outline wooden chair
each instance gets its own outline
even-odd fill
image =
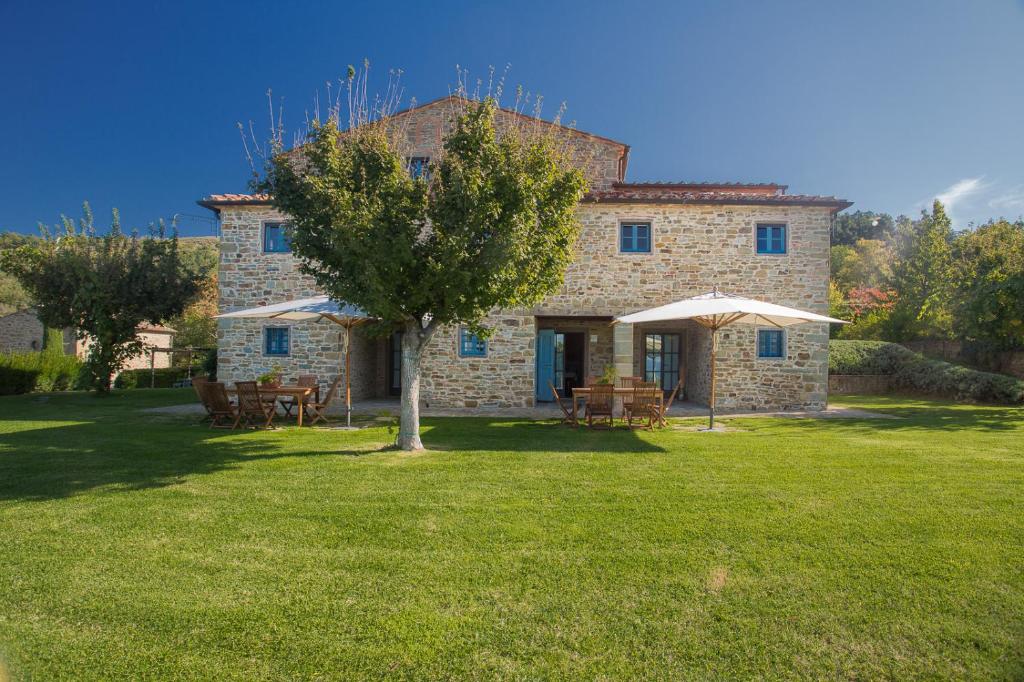
[[[614,387],[609,384],[595,384],[591,389],[589,399],[586,405],[586,412],[585,414],[588,426],[594,427],[594,417],[607,418],[609,427],[614,425]]]
[[[224,382],[202,382],[199,389],[204,397],[204,404],[208,405],[210,420],[210,428],[229,428],[234,429],[238,423],[238,411],[230,401]]]
[[[659,415],[659,421],[661,425],[665,425],[666,423],[667,414],[678,394],[683,387],[684,379],[680,378],[668,398],[664,403]]]
[[[628,426],[632,429],[634,420],[645,421],[647,428],[653,429],[655,421],[660,421],[661,413],[658,407],[658,389],[655,383],[638,382],[634,385],[631,406],[627,419]]]
[[[316,375],[300,375],[297,379],[296,385],[302,387],[311,387],[315,388],[313,397],[316,402],[319,402],[319,383]],[[290,417],[292,408],[296,405],[296,399],[292,396],[280,396],[279,401],[285,412],[285,416]]]
[[[572,401],[560,395],[553,383],[549,379],[548,384],[552,392],[555,401],[558,405],[563,413],[562,424],[573,426],[578,426],[578,421],[576,415],[572,409]]]
[[[643,381],[643,378],[638,376],[624,376],[619,378],[619,386],[622,388],[632,388]],[[622,421],[626,421],[631,407],[632,395],[622,395],[621,398],[623,409]]]
[[[334,397],[339,391],[340,386],[343,379],[343,375],[338,375],[330,387],[325,397],[321,402],[319,399],[305,402],[299,409],[305,409],[312,419],[308,424],[312,425],[320,421],[328,422],[326,411],[330,405]]]
[[[209,419],[212,417],[211,407],[203,390],[204,386],[208,381],[207,377],[197,376],[192,378],[191,384],[197,396],[204,408],[206,414],[200,421],[200,423]]]
[[[264,396],[261,396],[257,382],[253,381],[241,381],[235,383],[238,400],[238,415],[235,422],[235,427],[243,422],[248,426],[253,426],[257,428],[270,428],[276,412],[274,401],[269,403],[264,400]]]

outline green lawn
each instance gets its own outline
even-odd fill
[[[893,420],[730,419],[734,432],[580,432],[552,424],[484,419],[427,419],[424,454],[387,451],[388,430],[225,432],[196,427],[190,418],[152,416],[137,408],[192,400],[188,390],[125,392],[104,400],[73,394],[0,398],[0,655],[14,678],[596,678],[1024,678],[1024,409],[949,405],[908,399],[852,398],[842,402],[897,415]]]

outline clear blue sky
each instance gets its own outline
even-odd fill
[[[458,63],[483,77],[489,65],[512,64],[511,80],[545,96],[550,113],[563,99],[580,128],[631,144],[630,180],[776,181],[789,184],[791,192],[833,194],[855,201],[855,207],[899,213],[915,211],[939,194],[951,200],[957,223],[1024,214],[1024,0],[976,0],[749,2],[466,2],[360,3],[204,2],[74,3],[4,0],[0,5],[0,229],[33,231],[38,220],[54,223],[61,212],[75,215],[86,198],[104,222],[111,206],[120,206],[126,225],[143,225],[160,216],[206,213],[193,202],[208,193],[246,190],[247,172],[235,123],[249,118],[266,127],[266,88],[285,98],[286,122],[299,123],[316,89],[367,57],[381,85],[388,68],[404,68],[407,93],[423,102],[448,92]],[[201,234],[210,226],[186,220],[185,233]]]

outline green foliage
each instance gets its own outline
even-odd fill
[[[896,241],[897,259],[891,279],[892,286],[898,293],[898,299],[890,314],[888,336],[895,339],[908,340],[923,338],[951,338],[953,334],[952,301],[953,266],[951,244],[953,236],[951,222],[941,202],[935,200],[931,214],[924,212],[918,222],[904,221],[897,230]]]
[[[111,375],[128,359],[142,350],[135,328],[142,322],[157,323],[181,312],[196,293],[198,274],[189,271],[182,265],[176,234],[166,239],[162,224],[147,238],[122,234],[116,209],[110,230],[101,236],[96,233],[91,212],[87,203],[79,226],[66,217],[57,237],[44,230],[44,239],[3,253],[0,257],[0,265],[16,277],[33,298],[41,320],[48,326],[74,328],[81,338],[93,338],[87,362],[97,392],[109,392]]]
[[[891,238],[895,230],[895,224],[892,216],[884,213],[876,213],[869,211],[856,211],[851,213],[844,213],[837,216],[833,225],[831,241],[833,245],[852,245],[861,240],[877,240],[884,241]]]
[[[831,250],[831,277],[844,292],[854,288],[884,288],[892,278],[892,258],[888,243],[877,240],[858,240],[853,246],[845,245],[833,246]]]
[[[119,373],[114,382],[114,387],[120,389],[150,388],[155,374],[155,388],[171,388],[177,382],[189,377],[188,368],[170,367],[168,368],[157,368],[152,371],[148,368],[124,370]],[[193,377],[196,372],[192,372]]]
[[[559,289],[580,231],[575,210],[587,187],[584,176],[545,126],[509,126],[499,135],[495,129],[496,105],[490,98],[466,105],[443,140],[442,152],[422,177],[411,177],[402,148],[406,138],[387,117],[340,132],[334,115],[326,124],[314,123],[307,142],[299,149],[274,154],[257,189],[271,194],[275,206],[292,219],[291,245],[304,271],[333,299],[356,305],[380,320],[379,328],[403,328],[403,370],[415,378],[403,383],[403,416],[398,445],[408,449],[419,448],[417,391],[420,357],[435,331],[442,325],[461,324],[484,337],[483,318],[494,309],[532,306]]]
[[[6,353],[0,354],[0,394],[25,393],[35,391],[58,391],[84,388],[86,379],[83,372],[83,363],[76,356],[67,356],[60,352],[45,351],[41,352]]]
[[[202,364],[202,369],[211,380],[216,380],[217,374],[218,357],[216,348],[212,348],[206,355]]]
[[[834,340],[830,343],[829,374],[886,375],[891,376],[894,387],[959,400],[1013,404],[1024,402],[1024,382],[1008,376],[978,371],[927,357],[894,343],[875,341]]]
[[[993,350],[1014,350],[1024,348],[1024,222],[1011,223],[1002,219],[960,234],[953,245],[957,275],[957,314],[959,331],[968,339],[986,342]]]
[[[498,137],[494,128],[495,104],[487,99],[460,115],[444,141],[442,158],[431,164],[429,179],[413,179],[384,125],[369,125],[341,135],[334,121],[315,125],[299,161],[295,151],[276,154],[259,188],[273,195],[275,205],[293,219],[292,247],[305,269],[330,296],[357,305],[389,325],[413,323],[428,329],[457,322],[475,329],[490,309],[532,305],[556,290],[561,283],[579,230],[574,210],[586,187],[582,172],[563,162],[553,143],[544,137],[528,138],[510,130]]]

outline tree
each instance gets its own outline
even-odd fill
[[[867,211],[856,211],[837,216],[832,229],[832,245],[852,245],[861,239],[886,241],[891,238],[895,231],[895,222],[890,214]]]
[[[166,239],[162,223],[145,238],[122,233],[116,208],[110,230],[105,235],[96,235],[90,207],[85,203],[79,226],[64,216],[56,237],[43,228],[44,240],[5,252],[0,258],[3,267],[17,278],[33,298],[41,320],[48,326],[60,328],[73,327],[81,339],[91,341],[87,365],[98,393],[109,393],[111,376],[127,359],[141,351],[142,345],[136,334],[137,326],[143,322],[155,324],[182,311],[197,289],[196,275],[182,266],[176,233]]]
[[[432,160],[427,173],[412,177],[402,150],[404,134],[386,114],[373,121],[349,114],[358,124],[340,132],[336,114],[323,124],[315,122],[300,149],[286,150],[278,145],[258,186],[292,222],[291,245],[303,268],[330,297],[359,306],[386,326],[402,328],[402,409],[397,445],[404,449],[421,449],[418,411],[421,356],[439,326],[461,324],[486,336],[483,321],[490,310],[534,305],[560,287],[580,231],[575,209],[585,190],[584,176],[544,125],[495,128],[496,104],[490,97],[478,102],[467,101],[443,139],[440,157]]]
[[[178,348],[195,347],[213,348],[217,343],[217,322],[215,318],[218,312],[218,282],[217,277],[218,253],[216,241],[210,238],[181,238],[179,245],[182,263],[186,270],[200,275],[197,294],[182,313],[167,320],[166,324],[176,330],[174,346]],[[175,359],[183,362],[188,359],[179,353]]]
[[[901,221],[895,239],[898,259],[893,268],[892,287],[899,296],[889,315],[891,340],[901,341],[922,338],[952,338],[953,266],[951,244],[953,236],[951,222],[941,202],[935,199],[931,215],[924,210],[919,221]]]
[[[1011,223],[1005,220],[998,220],[961,234],[954,242],[954,249],[958,283],[957,308],[958,330],[969,339],[981,341],[995,350],[1014,350],[1024,348],[1024,222]]]
[[[831,276],[843,292],[856,288],[883,288],[892,277],[892,254],[890,246],[885,242],[877,240],[860,239],[853,245],[843,245],[833,246],[831,250]]]

